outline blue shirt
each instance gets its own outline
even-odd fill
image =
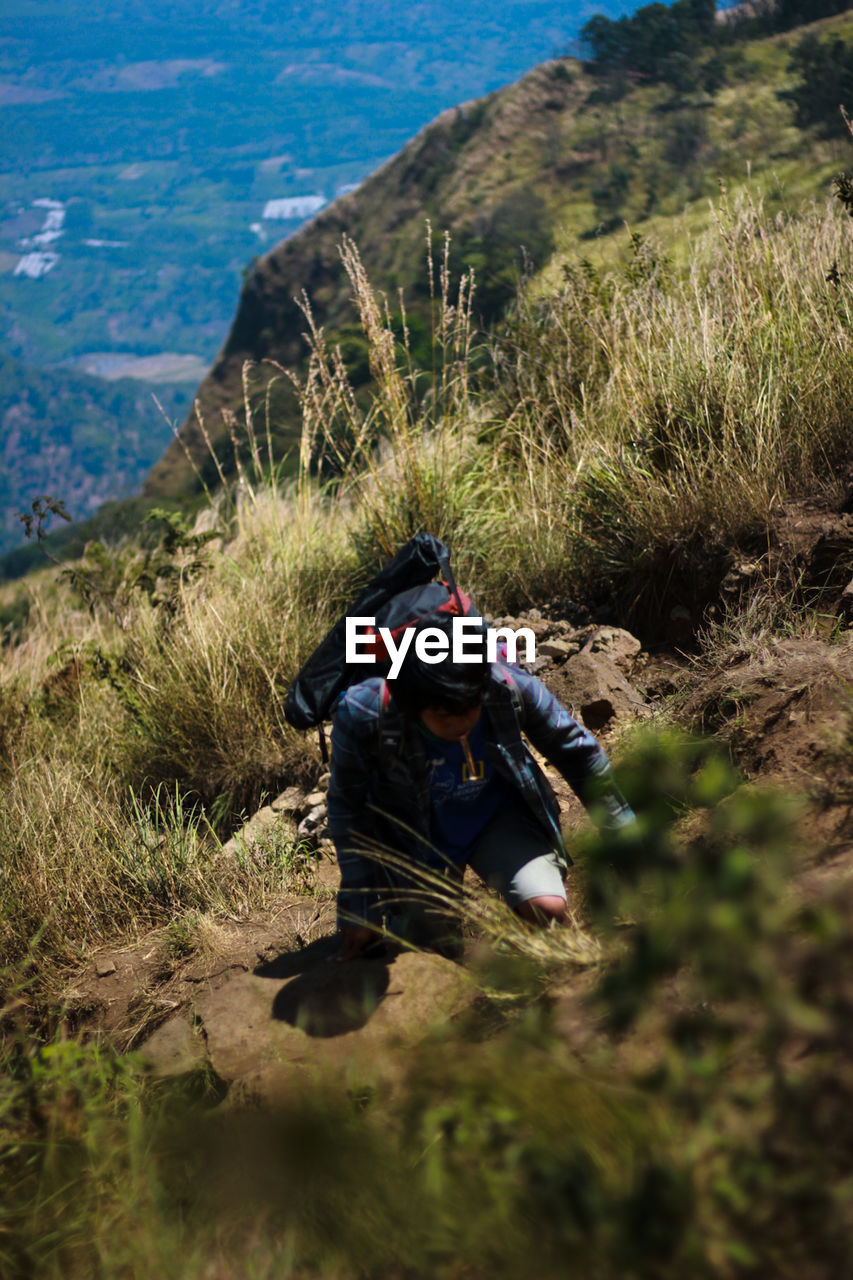
[[[507,783],[502,786],[486,756],[482,716],[468,736],[470,760],[461,743],[440,739],[419,722],[418,727],[424,739],[427,758],[434,844],[445,859],[460,864],[466,861],[472,847],[490,820],[507,800]]]

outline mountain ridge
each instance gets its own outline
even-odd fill
[[[501,255],[517,256],[502,290],[505,302],[512,295],[523,264],[519,248],[534,240],[549,256],[553,241],[540,222],[549,188],[547,172],[531,182],[529,159],[512,175],[513,149],[528,147],[525,128],[539,118],[544,132],[550,116],[580,102],[576,81],[564,60],[551,60],[533,69],[513,85],[443,112],[354,192],[341,198],[257,261],[245,280],[230,334],[196,396],[205,430],[192,412],[149,476],[144,489],[145,496],[179,498],[192,483],[185,447],[198,467],[206,465],[210,439],[228,448],[222,431],[211,430],[210,418],[223,410],[238,415],[243,405],[243,366],[268,360],[298,368],[306,358],[305,318],[297,300],[305,294],[317,322],[333,330],[356,323],[348,281],[337,250],[343,235],[357,244],[366,272],[388,296],[403,287],[408,304],[424,300],[427,275],[427,224],[438,236],[461,237],[465,261],[478,256],[485,270],[478,295],[482,309],[483,286],[495,286],[494,275],[508,268]],[[504,154],[503,173],[483,163],[483,156],[500,148]],[[564,161],[575,173],[594,158],[573,152]],[[257,389],[257,404],[263,403],[267,384],[277,376],[274,371]],[[272,408],[292,412],[294,403],[286,397]],[[495,319],[502,308],[493,298],[488,319]],[[378,220],[382,233],[373,233]]]
[[[220,415],[244,416],[244,366],[253,366],[249,379],[251,408],[263,408],[268,388],[281,371],[272,364],[298,371],[306,363],[305,322],[297,300],[304,294],[331,344],[358,331],[337,246],[344,235],[356,244],[372,284],[390,298],[403,288],[409,313],[423,307],[426,276],[426,225],[451,236],[454,265],[475,265],[479,284],[475,302],[491,321],[500,315],[522,270],[521,245],[537,271],[568,257],[601,259],[630,245],[630,234],[650,234],[687,208],[696,227],[708,218],[704,197],[716,195],[721,181],[734,188],[747,178],[770,178],[769,202],[782,209],[800,189],[815,194],[844,160],[840,143],[818,139],[792,123],[792,106],[782,97],[791,80],[787,58],[804,29],[741,43],[722,52],[726,65],[713,92],[698,84],[688,93],[660,84],[634,85],[616,102],[608,101],[606,85],[574,59],[556,59],[540,64],[514,84],[442,113],[354,192],[341,198],[257,261],[247,275],[229,335],[196,396],[204,430],[192,412],[146,480],[145,497],[180,499],[199,488],[192,468],[211,471],[210,443],[227,464],[234,448]],[[298,428],[294,396],[279,379],[270,392],[271,435],[281,453],[292,447]],[[849,20],[843,15],[812,24],[806,31],[849,31]]]

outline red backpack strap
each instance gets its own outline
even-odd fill
[[[504,684],[510,696],[510,704],[520,725],[523,708],[523,701],[515,678],[507,664],[499,663],[493,665],[493,673],[497,675],[500,682]]]

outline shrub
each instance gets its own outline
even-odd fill
[[[794,86],[781,95],[794,104],[796,123],[802,128],[815,126],[818,132],[827,135],[835,134],[842,126],[839,108],[850,105],[853,110],[853,49],[838,37],[823,41],[811,34],[803,37],[792,51],[789,64],[791,72],[798,78]]]

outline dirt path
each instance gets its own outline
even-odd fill
[[[234,1104],[273,1098],[287,1088],[296,1073],[357,1072],[359,1079],[394,1076],[401,1053],[440,1024],[469,1008],[477,995],[465,967],[437,955],[389,950],[385,956],[340,964],[331,961],[338,944],[335,932],[334,890],[338,880],[336,864],[326,854],[318,861],[313,881],[291,895],[284,895],[265,916],[218,923],[193,956],[170,957],[168,932],[159,932],[136,944],[100,952],[67,992],[66,1003],[78,1022],[139,1052],[154,1078],[197,1077],[201,1086]]]

